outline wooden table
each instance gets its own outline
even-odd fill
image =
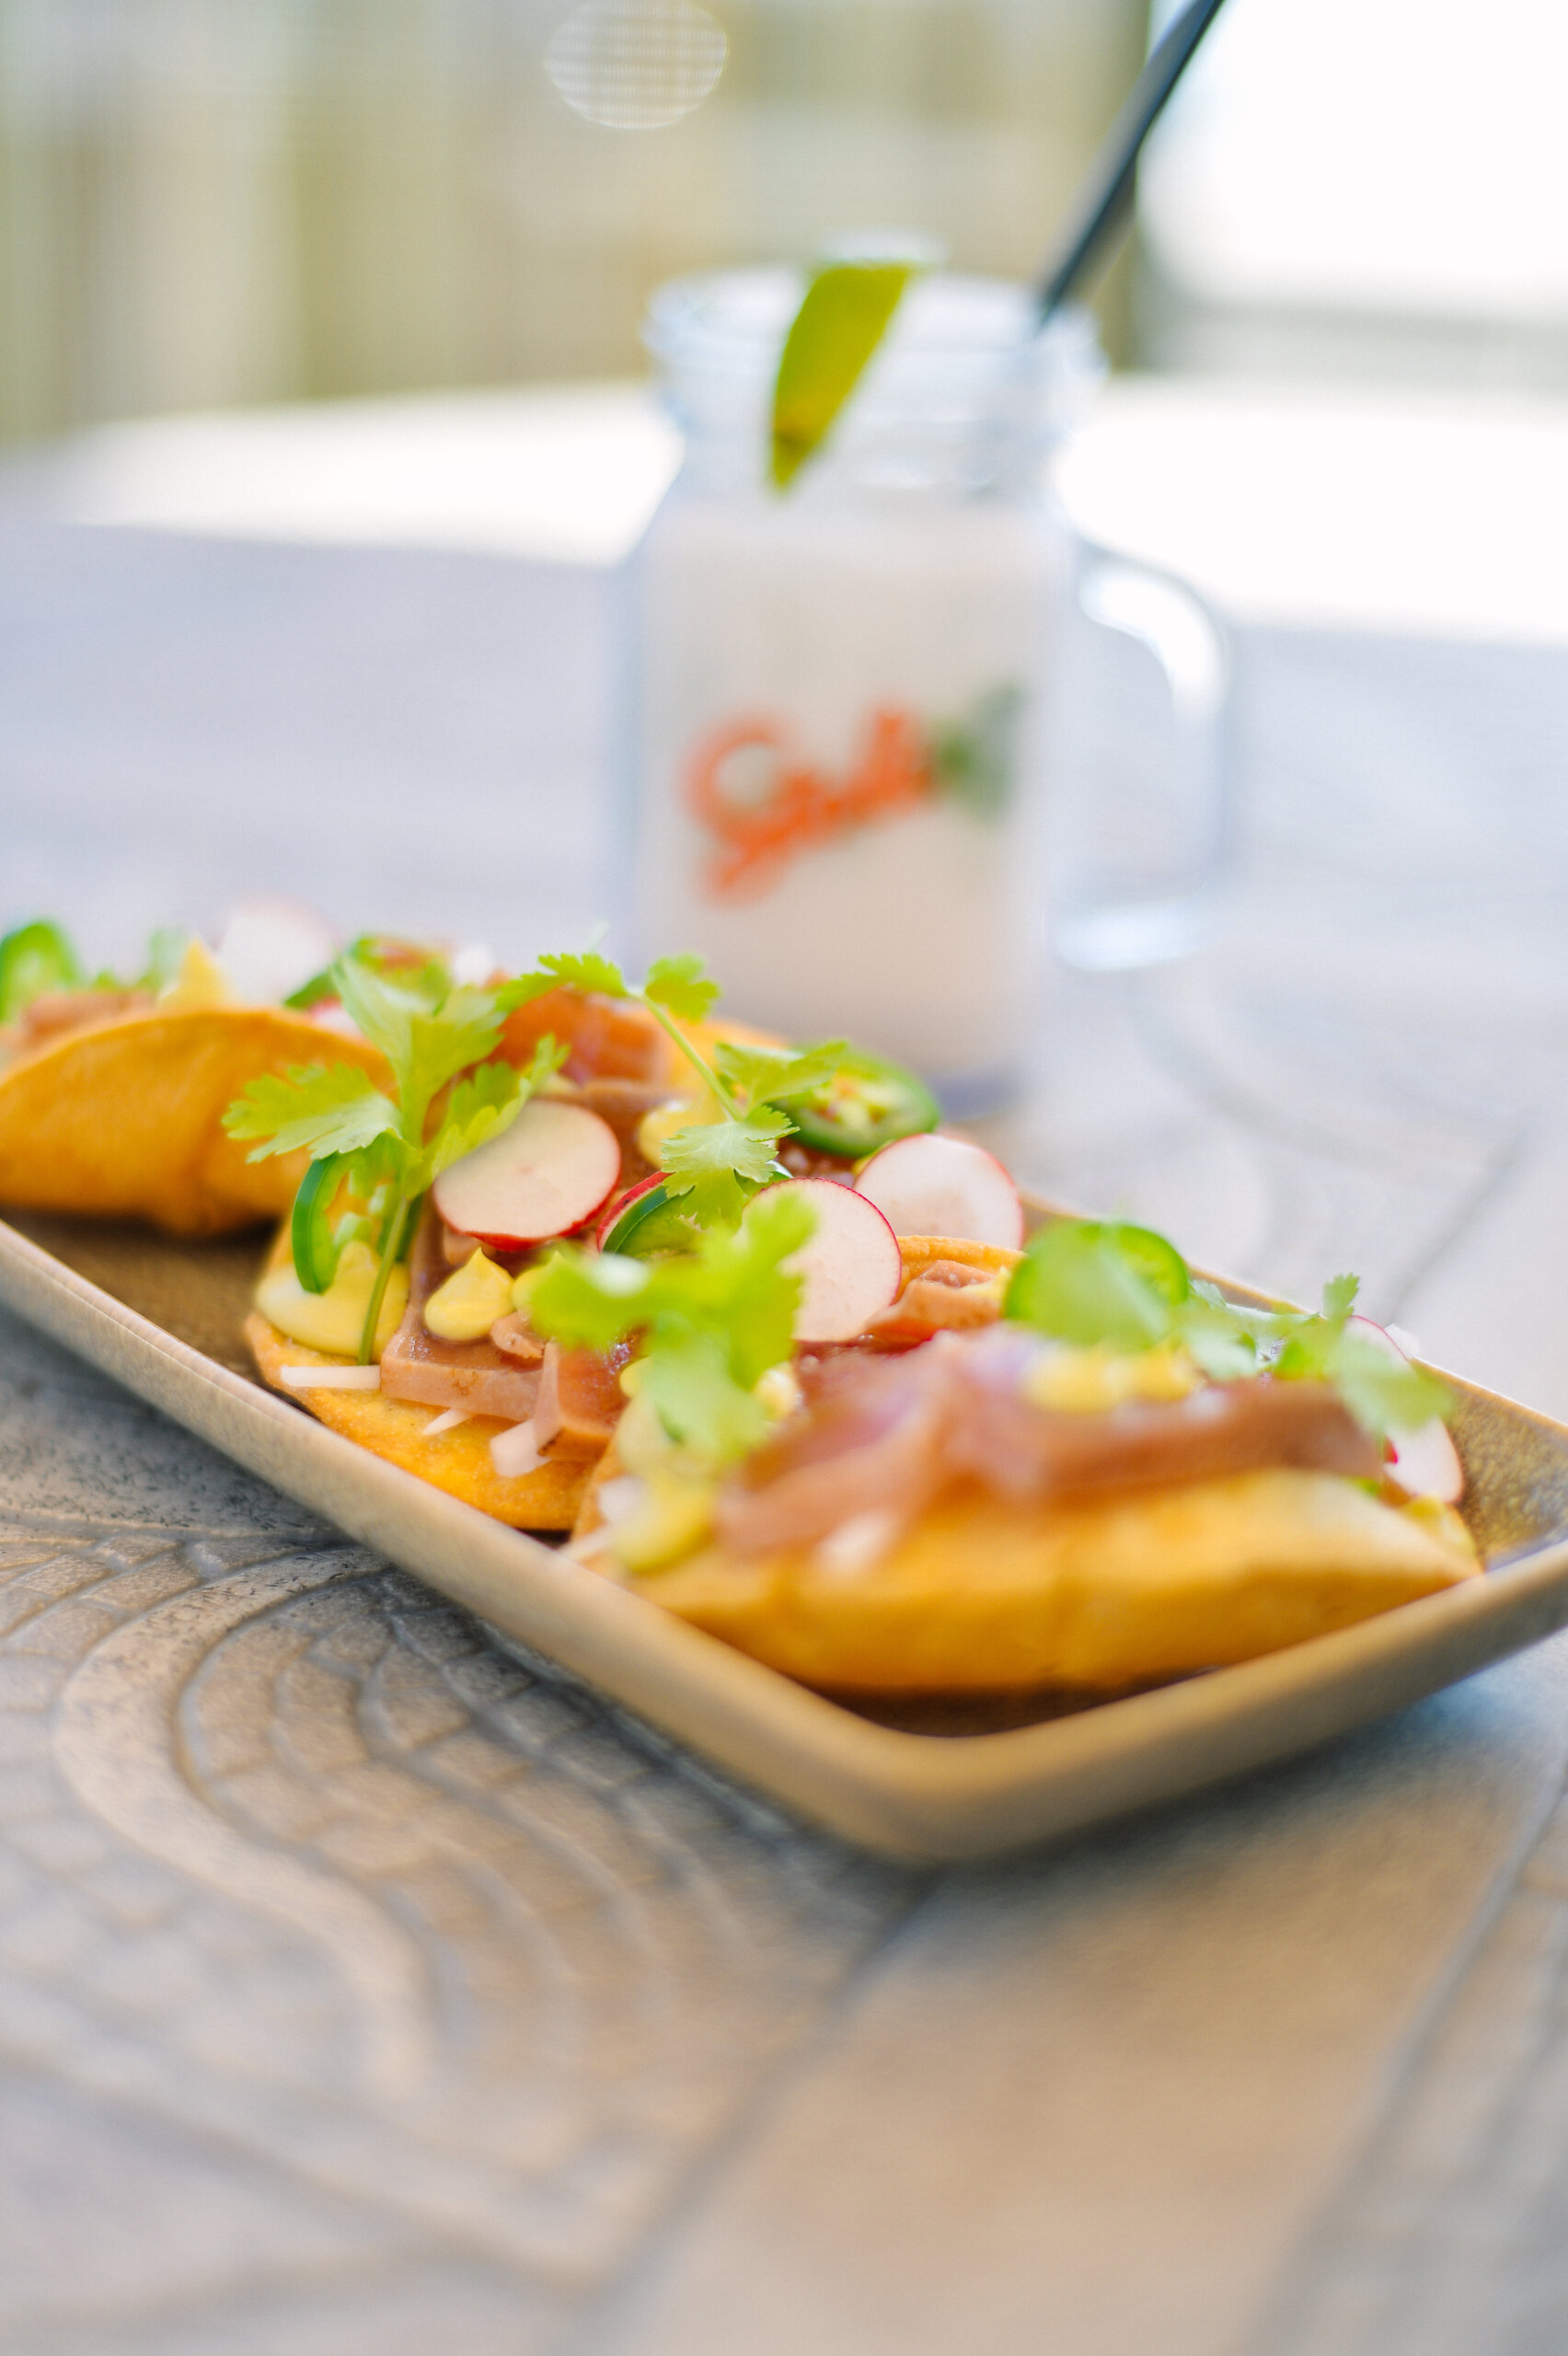
[[[1568,1638],[1313,1758],[1038,1857],[926,1877],[866,1860],[780,1819],[558,1676],[503,1659],[461,1617],[226,1465],[24,1328],[5,1322],[0,1358],[0,2336],[10,2356],[398,2356],[439,2345],[474,2356],[1543,2356],[1568,2339],[1568,2046],[1562,1992],[1568,1937]],[[1296,618],[1194,541],[1186,557],[1237,613],[1246,860],[1231,930],[1198,960],[1139,980],[1059,978],[1029,1101],[996,1132],[1028,1180],[1168,1225],[1196,1256],[1298,1292],[1348,1265],[1438,1359],[1568,1414],[1566,634],[1543,595],[1520,629],[1456,582],[1424,616],[1357,610],[1381,555],[1374,516],[1330,605]],[[527,517],[481,554],[458,525],[265,520],[190,492],[177,438],[81,449],[17,475],[0,510],[0,827],[6,918],[58,910],[104,961],[130,960],[150,922],[209,920],[242,888],[306,888],[347,922],[442,926],[513,954],[582,935],[600,910],[613,576],[604,564],[530,558]],[[1193,395],[1151,391],[1110,419],[1119,431],[1190,435]],[[1303,427],[1275,415],[1255,447],[1287,470]],[[619,445],[639,499],[665,460]]]

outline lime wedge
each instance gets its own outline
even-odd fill
[[[879,259],[832,260],[815,271],[789,331],[780,358],[774,395],[770,472],[774,486],[782,491],[823,442],[880,343],[909,281],[923,265],[914,260]]]

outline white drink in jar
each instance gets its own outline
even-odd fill
[[[777,352],[801,290],[786,273],[749,273],[676,284],[655,306],[653,331],[688,438],[687,467],[652,525],[639,560],[634,907],[642,949],[697,948],[723,980],[730,1010],[801,1039],[845,1033],[923,1071],[960,1107],[998,1098],[1017,1067],[1034,1011],[1043,925],[1038,847],[1040,713],[1054,593],[1054,541],[1037,488],[1043,447],[1097,365],[1091,336],[1071,320],[1055,344],[1032,341],[1026,295],[986,281],[937,280],[914,287],[826,448],[781,495],[765,484],[768,402]]]

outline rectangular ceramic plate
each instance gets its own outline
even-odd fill
[[[1055,1835],[1290,1754],[1429,1692],[1568,1623],[1568,1429],[1460,1380],[1455,1431],[1470,1476],[1466,1513],[1491,1567],[1487,1576],[1278,1654],[1078,1712],[991,1731],[916,1731],[878,1723],[803,1689],[611,1583],[368,1453],[262,1387],[248,1369],[239,1332],[259,1264],[257,1239],[186,1245],[126,1228],[28,1215],[0,1227],[0,1300],[250,1470],[510,1634],[560,1662],[732,1773],[855,1841],[904,1857],[948,1859],[978,1855]]]

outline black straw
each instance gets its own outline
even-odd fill
[[[1140,152],[1147,135],[1224,1],[1192,0],[1156,47],[1106,136],[1091,166],[1068,233],[1040,292],[1040,325],[1044,325],[1087,275],[1108,242],[1121,233],[1130,210]]]

